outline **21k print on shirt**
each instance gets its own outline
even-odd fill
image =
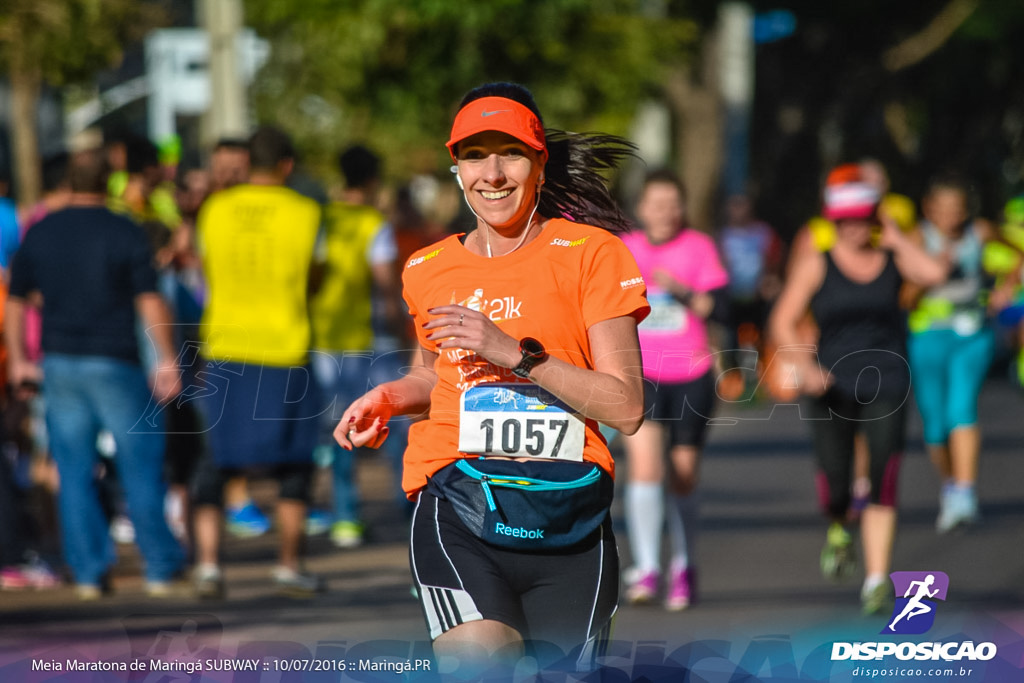
[[[641,321],[649,312],[643,280],[635,260],[620,239],[604,230],[559,219],[549,220],[539,236],[511,254],[492,259],[471,253],[455,235],[413,254],[403,272],[403,295],[416,322],[418,340],[425,349],[437,349],[437,341],[427,339],[429,332],[421,326],[432,318],[428,311],[440,305],[459,304],[487,315],[504,332],[517,340],[527,336],[539,339],[551,356],[579,367],[593,367],[588,331],[594,324],[628,314]],[[441,349],[436,368],[438,379],[431,396],[431,420],[414,425],[418,439],[411,440],[404,486],[407,492],[415,490],[425,477],[458,457],[459,417],[463,392],[486,382],[516,384],[525,381],[467,349]],[[599,463],[610,473],[614,467],[593,421],[588,421],[583,459]],[[495,448],[500,443],[495,432]]]

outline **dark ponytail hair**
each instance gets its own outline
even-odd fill
[[[627,157],[636,156],[636,146],[622,137],[599,133],[574,133],[545,127],[545,139],[549,157],[544,169],[545,181],[541,193],[538,211],[546,217],[562,217],[575,222],[589,224],[614,232],[630,231],[634,227],[610,193],[602,172],[616,168]],[[483,84],[466,94],[459,106],[460,110],[472,101],[486,97],[503,97],[518,102],[532,111],[543,124],[543,118],[530,91],[519,84],[507,82]]]

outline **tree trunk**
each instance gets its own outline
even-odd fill
[[[38,69],[15,57],[12,61],[9,73],[12,105],[11,128],[13,136],[13,142],[15,179],[17,184],[17,203],[21,206],[30,206],[39,200],[41,187],[41,161],[39,151],[37,123],[37,110],[42,84],[42,79]]]
[[[666,84],[667,101],[678,124],[677,143],[677,156],[679,173],[687,189],[689,218],[691,226],[709,233],[714,229],[715,206],[723,160],[723,131],[722,110],[715,75],[715,56],[717,48],[717,35],[713,32],[705,38],[701,59],[701,78],[696,77],[690,65],[677,67],[670,75]]]

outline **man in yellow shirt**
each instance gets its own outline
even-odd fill
[[[342,411],[371,385],[394,379],[406,356],[395,340],[388,344],[402,330],[398,297],[397,250],[392,226],[374,205],[378,188],[380,160],[372,151],[360,145],[353,145],[339,155],[339,165],[347,183],[340,200],[330,203],[326,209],[320,258],[323,262],[323,275],[311,305],[313,333],[313,368],[327,406],[321,432],[320,449],[330,449],[333,474],[333,523],[330,537],[337,547],[356,547],[362,542],[363,525],[359,518],[359,498],[353,453],[340,448],[333,439],[332,432]],[[404,446],[404,434],[391,434],[391,448],[399,463]]]
[[[223,485],[228,478],[239,473],[268,472],[280,483],[277,513],[280,538],[279,563],[272,576],[282,592],[307,596],[323,589],[319,578],[302,573],[300,552],[314,467],[311,456],[316,437],[317,393],[308,364],[311,332],[308,314],[308,290],[320,220],[320,205],[284,186],[295,156],[288,136],[273,127],[261,127],[250,138],[251,179],[212,196],[200,210],[196,234],[209,294],[200,329],[202,359],[207,362],[196,376],[204,385],[200,401],[210,453],[199,466],[195,488],[196,588],[200,597],[220,597],[224,590],[219,561],[219,542],[223,516]]]

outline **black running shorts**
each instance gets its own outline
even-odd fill
[[[449,503],[423,490],[413,514],[410,553],[411,567],[432,639],[465,622],[484,619],[501,622],[517,630],[536,651],[551,643],[576,659],[577,670],[588,670],[596,657],[603,655],[618,597],[619,575],[618,555],[609,517],[591,538],[572,548],[543,552],[521,552],[499,548],[482,541],[467,529]]]
[[[691,381],[675,383],[654,383],[650,380],[645,380],[644,387],[645,419],[657,421],[668,431],[670,447],[679,446],[703,446],[709,421],[713,415],[715,404],[715,380],[713,371],[709,369],[707,373]]]

